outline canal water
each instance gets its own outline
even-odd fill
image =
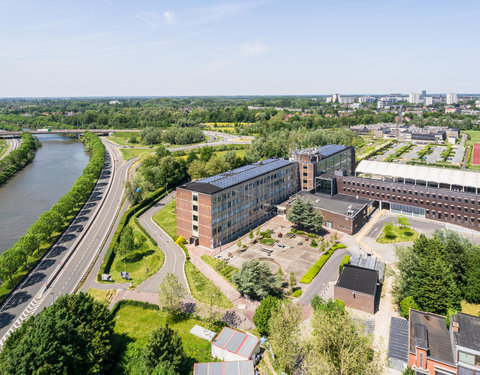
[[[40,214],[48,210],[70,189],[89,161],[89,156],[84,150],[84,145],[79,141],[72,138],[64,137],[53,135],[37,135],[42,145],[36,152],[34,160],[4,184],[0,186],[0,253],[12,246],[38,218]]]

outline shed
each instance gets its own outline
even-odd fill
[[[212,357],[220,359],[221,360],[230,361],[255,360],[260,351],[260,341],[257,337],[237,331],[227,327],[224,327],[211,345],[211,351]]]
[[[244,360],[242,361],[216,362],[202,363],[198,363],[194,364],[193,375],[222,375],[226,374],[231,375],[255,375],[253,361],[251,360]]]

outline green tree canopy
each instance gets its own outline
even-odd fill
[[[242,268],[233,275],[232,280],[241,294],[256,300],[261,300],[269,295],[275,295],[279,294],[279,287],[275,275],[270,270],[267,264],[258,262],[255,258],[254,260],[249,261],[242,264]]]
[[[306,199],[297,196],[293,202],[289,210],[288,209],[287,219],[294,224],[305,230],[309,231],[318,232],[321,228],[323,224],[323,217],[319,211],[314,209],[312,202]]]

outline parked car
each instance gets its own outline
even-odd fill
[[[303,241],[302,243],[301,241],[296,244],[300,246],[303,245]]]
[[[283,248],[287,247],[282,243],[278,243],[277,245],[282,248]]]

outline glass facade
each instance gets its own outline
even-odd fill
[[[425,209],[421,207],[412,206],[395,203],[390,203],[391,207],[391,212],[397,214],[405,215],[424,218],[425,216]]]
[[[287,166],[246,181],[221,191],[212,196],[212,235],[214,247],[224,244],[236,238],[261,222],[276,214],[276,205],[284,201],[290,196],[299,190],[299,180],[298,165],[294,163]]]
[[[317,177],[323,174],[328,173],[334,174],[334,171],[339,170],[345,170],[349,175],[351,172],[353,167],[352,162],[354,162],[354,148],[348,148],[338,153],[323,159],[315,163],[315,176]]]

